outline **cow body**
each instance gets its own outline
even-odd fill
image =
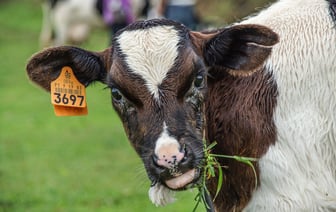
[[[259,161],[260,179],[260,186],[253,194],[245,210],[253,211],[334,211],[336,206],[335,197],[336,179],[335,151],[336,144],[335,140],[336,106],[335,92],[336,86],[336,56],[331,52],[336,52],[336,46],[331,44],[336,43],[335,14],[332,9],[336,5],[326,1],[312,1],[280,1],[273,5],[256,16],[247,18],[243,23],[253,23],[265,25],[275,31],[280,36],[280,43],[274,46],[273,51],[264,68],[264,73],[262,77],[255,75],[247,82],[240,84],[251,86],[256,82],[258,87],[255,95],[249,93],[242,95],[237,91],[233,91],[229,97],[220,99],[213,103],[218,97],[219,93],[227,93],[238,82],[228,75],[222,84],[218,86],[210,105],[220,105],[220,102],[235,102],[233,107],[218,111],[219,117],[223,117],[224,122],[218,122],[219,118],[212,115],[215,109],[211,109],[208,118],[210,125],[209,129],[222,129],[217,131],[220,135],[209,135],[211,140],[226,140],[223,150],[248,137],[245,141],[255,147],[260,145],[271,144]],[[231,115],[234,111],[238,112],[243,120],[238,120],[240,124],[250,120],[243,129],[239,128],[235,130],[240,134],[233,137],[234,133],[227,131],[234,126],[227,117],[238,118]],[[275,109],[271,119],[263,121],[269,113],[268,110],[254,112],[255,104],[251,101],[263,97],[265,101],[258,104]],[[223,200],[217,202],[235,201],[228,193]],[[261,133],[261,135],[249,134],[245,137],[243,132],[253,131]],[[250,111],[253,115],[245,114],[241,111]],[[246,153],[247,144],[241,145]],[[237,187],[242,185],[241,181],[237,181]],[[247,108],[237,110],[235,107],[243,107]],[[239,171],[231,177],[239,176]],[[241,90],[250,90],[248,86]],[[263,77],[263,82],[258,81]],[[261,145],[258,149],[262,151]],[[237,207],[238,211],[243,209]],[[254,126],[263,123],[267,124]],[[266,95],[270,95],[268,100]],[[241,192],[248,190],[245,188]]]
[[[257,158],[255,165],[257,177],[257,186],[253,170],[243,163],[230,159],[218,158],[223,168],[223,184],[214,204],[217,211],[336,211],[336,115],[335,111],[336,105],[336,28],[336,1],[314,0],[281,0],[259,14],[229,27],[207,32],[194,32],[173,21],[157,19],[135,23],[118,32],[113,41],[113,46],[102,52],[92,52],[72,47],[60,47],[45,50],[33,56],[27,66],[29,78],[50,92],[50,82],[56,78],[63,66],[71,66],[79,80],[87,86],[94,81],[104,82],[111,89],[112,103],[119,115],[131,144],[142,159],[151,183],[149,197],[154,204],[163,205],[173,201],[173,191],[197,186],[202,181],[204,161],[203,137],[209,143],[218,142],[211,151],[216,154],[235,155]],[[217,188],[217,178],[211,178],[206,183],[213,198]]]
[[[336,55],[331,52],[336,52],[336,15],[335,11],[336,1],[299,0],[297,1],[280,1],[256,16],[243,21],[243,23],[251,23],[262,24],[274,30],[280,36],[280,43],[274,47],[273,52],[265,65],[275,81],[278,90],[277,101],[273,118],[276,128],[277,135],[275,144],[270,147],[267,152],[259,161],[260,173],[260,186],[254,194],[248,206],[246,211],[336,211],[336,152],[336,115],[335,111],[336,105]]]

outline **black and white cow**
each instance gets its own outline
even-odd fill
[[[105,26],[102,15],[103,13],[103,0],[49,0],[44,2],[42,6],[43,12],[43,20],[40,38],[40,45],[44,47],[52,45],[56,46],[63,45],[67,43],[80,43],[86,40],[91,30],[91,29]],[[149,0],[130,0],[134,16],[137,18],[144,17],[145,13],[149,6]],[[115,10],[120,10],[121,6],[119,0],[115,0],[116,3],[114,4]],[[111,4],[115,3],[111,0]]]
[[[255,163],[258,181],[256,190],[253,171],[243,163],[228,159],[218,159],[223,167],[223,185],[214,203],[216,211],[336,211],[336,0],[280,0],[258,14],[232,26],[208,32],[191,31],[178,23],[166,20],[152,20],[134,23],[117,34],[111,47],[101,52],[92,52],[73,47],[58,47],[45,50],[33,56],[26,67],[30,79],[49,91],[51,81],[55,79],[63,66],[71,66],[79,80],[86,85],[98,80],[111,88],[113,106],[120,116],[131,144],[142,159],[152,185],[149,191],[150,201],[159,206],[172,201],[173,191],[186,189],[197,185],[201,179],[204,163],[203,136],[209,143],[218,142],[212,151],[217,154],[236,155],[259,158]],[[212,178],[206,182],[211,195],[215,195],[217,180]]]

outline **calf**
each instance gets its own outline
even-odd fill
[[[223,184],[214,204],[216,211],[336,211],[336,70],[336,11],[336,0],[281,0],[258,14],[232,26],[208,32],[191,31],[180,24],[167,20],[152,20],[134,23],[116,34],[111,47],[101,52],[92,52],[73,47],[58,47],[45,50],[33,56],[26,67],[31,80],[50,92],[50,82],[58,76],[63,66],[71,66],[79,80],[86,86],[95,81],[105,82],[111,90],[112,104],[119,115],[131,144],[142,159],[149,178],[152,184],[148,194],[155,205],[163,205],[172,201],[173,191],[188,189],[199,184],[202,179],[204,162],[203,137],[209,143],[218,142],[212,150],[215,154],[235,155],[259,158],[255,165],[258,183],[256,188],[253,170],[244,164],[230,159],[217,159],[223,167]],[[213,177],[206,182],[212,198],[216,193],[217,179]]]

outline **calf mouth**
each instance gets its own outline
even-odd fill
[[[149,168],[148,170],[150,180],[151,178],[152,185],[160,184],[169,189],[176,191],[185,190],[197,187],[202,184],[204,169],[205,160],[203,151],[199,146],[192,148],[185,144],[183,152],[185,157],[176,163],[172,162],[169,166],[164,167],[160,166],[156,163],[155,157],[150,160]]]
[[[195,187],[197,187],[201,181],[201,172],[202,172],[200,168],[194,168],[184,172],[180,172],[172,173],[172,175],[173,177],[169,179],[164,181],[164,183],[169,189],[174,190],[184,190],[189,189]]]

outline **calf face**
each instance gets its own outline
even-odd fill
[[[204,157],[203,146],[203,131],[206,127],[203,112],[205,106],[203,101],[207,96],[207,78],[211,76],[211,71],[226,71],[232,74],[241,75],[251,74],[260,67],[271,52],[271,48],[277,41],[277,35],[267,28],[256,25],[239,25],[205,33],[190,31],[182,25],[168,20],[151,20],[135,23],[118,32],[113,41],[113,46],[102,52],[96,53],[73,47],[58,47],[45,50],[33,56],[26,67],[30,79],[50,91],[50,82],[56,78],[63,66],[71,66],[79,80],[87,86],[94,81],[100,81],[108,85],[111,90],[112,102],[122,121],[127,135],[132,145],[143,161],[148,176],[152,183],[150,194],[152,201],[157,204],[165,204],[164,198],[156,197],[161,191],[172,190],[182,190],[193,186],[200,181]]]

